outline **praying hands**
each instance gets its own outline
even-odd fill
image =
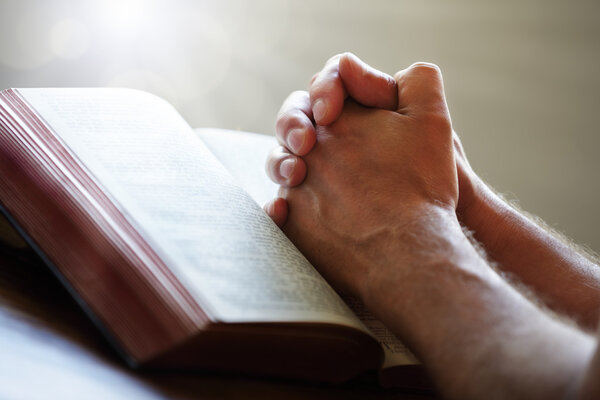
[[[595,381],[599,368],[591,363],[596,341],[587,332],[597,326],[600,307],[600,273],[597,265],[576,248],[545,229],[496,195],[475,173],[468,162],[457,134],[453,130],[439,67],[419,62],[391,76],[372,68],[349,53],[331,58],[313,78],[308,92],[293,92],[281,107],[276,126],[280,147],[274,150],[267,161],[267,174],[281,186],[279,197],[265,205],[265,210],[321,273],[339,291],[356,295],[421,358],[442,394],[450,398],[531,398],[584,397],[599,389]],[[513,278],[507,279],[490,266],[490,259]],[[535,293],[537,300],[522,294],[523,284]],[[566,315],[580,324],[578,328],[555,315]]]

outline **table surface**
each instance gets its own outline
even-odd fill
[[[141,373],[128,369],[47,267],[29,256],[23,257],[18,253],[2,250],[0,256],[0,399],[46,399],[50,398],[73,399],[130,399],[134,398],[151,399],[224,399],[231,398],[262,399],[278,398],[295,399],[353,399],[357,398],[390,399],[429,399],[430,395],[382,389],[371,383],[357,382],[334,386],[208,373]]]

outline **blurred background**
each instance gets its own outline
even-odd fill
[[[273,134],[275,114],[286,95],[293,90],[306,88],[309,79],[331,55],[350,50],[376,67],[392,74],[417,60],[437,62],[443,70],[454,127],[458,131],[474,168],[499,191],[519,200],[520,205],[589,248],[600,252],[600,182],[597,175],[600,170],[600,4],[598,0],[489,1],[351,0],[253,1],[241,0],[0,0],[0,87],[93,86],[122,86],[148,90],[170,101],[193,127],[219,127]]]

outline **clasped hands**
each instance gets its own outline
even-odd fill
[[[275,125],[280,146],[269,155],[266,167],[268,175],[280,186],[279,197],[264,206],[271,217],[336,290],[356,296],[419,357],[442,392],[447,398],[571,398],[580,392],[582,398],[598,398],[598,364],[597,342],[584,332],[598,327],[600,302],[600,268],[586,254],[519,212],[484,184],[472,170],[452,126],[439,67],[424,63],[416,63],[392,76],[373,69],[349,53],[333,57],[313,79],[308,92],[293,92],[284,102]],[[487,252],[484,256],[464,234],[464,225]],[[546,310],[546,305],[559,315],[574,319],[582,328],[565,322]],[[486,256],[496,261],[499,270],[510,273],[507,280],[491,268]],[[535,296],[523,297],[519,281],[531,288]]]
[[[277,118],[276,131],[280,147],[272,151],[266,163],[267,175],[280,186],[279,197],[265,205],[265,211],[336,289],[358,295],[364,293],[370,272],[383,262],[392,258],[399,264],[407,253],[426,252],[428,229],[432,218],[458,225],[458,217],[471,209],[482,184],[469,166],[457,136],[453,131],[446,101],[440,69],[433,64],[417,63],[391,76],[372,68],[350,53],[332,57],[322,70],[312,78],[308,92],[296,91],[285,100]]]

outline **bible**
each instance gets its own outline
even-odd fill
[[[425,389],[429,385],[416,359],[381,323],[371,316],[357,300],[339,297],[259,206],[275,195],[277,188],[262,171],[267,152],[277,144],[272,136],[215,129],[192,129],[169,103],[151,94],[131,89],[95,88],[66,89],[11,89],[0,92],[0,205],[8,223],[1,224],[0,235],[6,245],[31,247],[46,263],[128,364],[134,368],[221,371],[337,383],[377,370],[382,385]]]

